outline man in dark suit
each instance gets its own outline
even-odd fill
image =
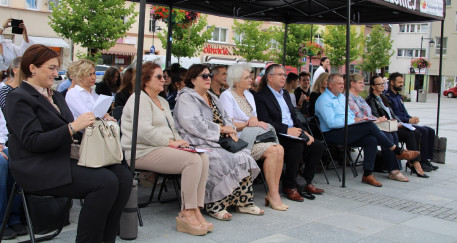
[[[258,119],[272,125],[276,130],[280,144],[284,147],[284,160],[286,164],[286,175],[283,179],[283,190],[290,200],[299,201],[303,201],[303,197],[298,193],[296,180],[298,172],[298,167],[303,156],[305,163],[304,177],[307,183],[305,191],[302,195],[308,199],[314,199],[313,194],[321,194],[324,190],[315,187],[312,182],[317,166],[324,150],[324,147],[321,141],[316,140],[306,132],[304,127],[297,118],[288,92],[283,91],[286,78],[286,73],[284,67],[278,64],[272,64],[267,69],[260,83],[259,91],[255,97],[258,115]],[[305,137],[308,141],[304,142],[296,139],[290,138],[280,134],[286,134],[295,137]]]

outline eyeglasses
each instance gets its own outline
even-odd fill
[[[286,78],[287,76],[287,74],[277,73],[273,73],[269,75],[278,75]]]
[[[154,76],[160,80],[165,79],[166,79],[167,76],[163,75],[159,75],[161,74]]]
[[[167,75],[163,75],[163,77],[165,80],[169,77]]]
[[[384,86],[386,84],[384,83],[377,83],[379,84],[374,84],[372,85],[379,86]]]
[[[202,74],[198,75],[200,76],[204,79],[213,78],[213,74],[209,73],[207,74]]]

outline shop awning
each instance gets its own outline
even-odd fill
[[[34,42],[36,44],[41,44],[47,46],[52,47],[69,48],[69,44],[64,40],[60,38],[45,37],[41,37],[29,36],[30,40]]]
[[[247,61],[243,59],[239,59],[237,62],[241,64],[242,63],[247,63],[249,65],[254,68],[265,68],[266,64],[266,63],[261,61],[257,61],[245,62]]]
[[[232,65],[238,62],[236,58],[227,58],[211,56],[206,56],[204,60],[205,60],[204,63],[213,64],[228,65]]]
[[[103,54],[120,55],[132,56],[136,55],[137,50],[135,46],[135,45],[132,44],[116,43],[115,46],[114,46],[107,50],[103,50],[102,52]]]

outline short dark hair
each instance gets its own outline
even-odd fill
[[[299,78],[299,77],[296,73],[290,72],[287,76],[286,80],[286,84],[288,84],[295,80],[298,80]]]
[[[402,77],[403,75],[398,72],[393,72],[395,73],[390,74],[389,79],[389,81],[395,81],[397,77]]]
[[[303,71],[299,73],[299,77],[301,78],[302,77],[307,76],[311,77],[310,73],[305,71]]]
[[[146,62],[142,65],[141,82],[141,88],[143,91],[145,87],[148,82],[150,81],[155,69],[159,68],[160,70],[161,68],[157,63],[153,62]]]
[[[212,74],[217,74],[219,73],[219,69],[222,68],[228,69],[227,68],[225,65],[217,65],[213,67],[212,67],[210,71]]]
[[[203,64],[192,64],[187,71],[186,75],[184,80],[186,87],[193,88],[194,88],[194,84],[192,82],[193,79],[197,78],[198,74],[199,75],[206,69],[208,69],[209,72],[209,67]]]
[[[56,58],[59,56],[55,51],[48,47],[40,44],[35,44],[31,46],[23,53],[22,60],[21,59],[20,69],[25,78],[29,78],[33,76],[30,70],[30,65],[34,65],[39,68],[40,67],[46,62],[51,59]]]

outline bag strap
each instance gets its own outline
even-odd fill
[[[120,161],[121,161],[123,157],[122,152],[122,148],[120,144],[120,138],[117,137],[119,136],[115,136],[115,132],[113,130],[113,125],[110,125],[109,129],[111,130],[114,139],[115,139],[118,150],[119,151],[121,151],[121,153],[115,154],[117,153],[113,151],[112,148],[105,143],[105,146],[109,148],[108,149],[114,158]],[[102,123],[103,129],[106,129],[107,127],[103,119],[98,118]],[[100,130],[100,126],[99,128],[99,130],[102,135],[103,139],[106,141],[107,138],[103,135],[103,131]]]

